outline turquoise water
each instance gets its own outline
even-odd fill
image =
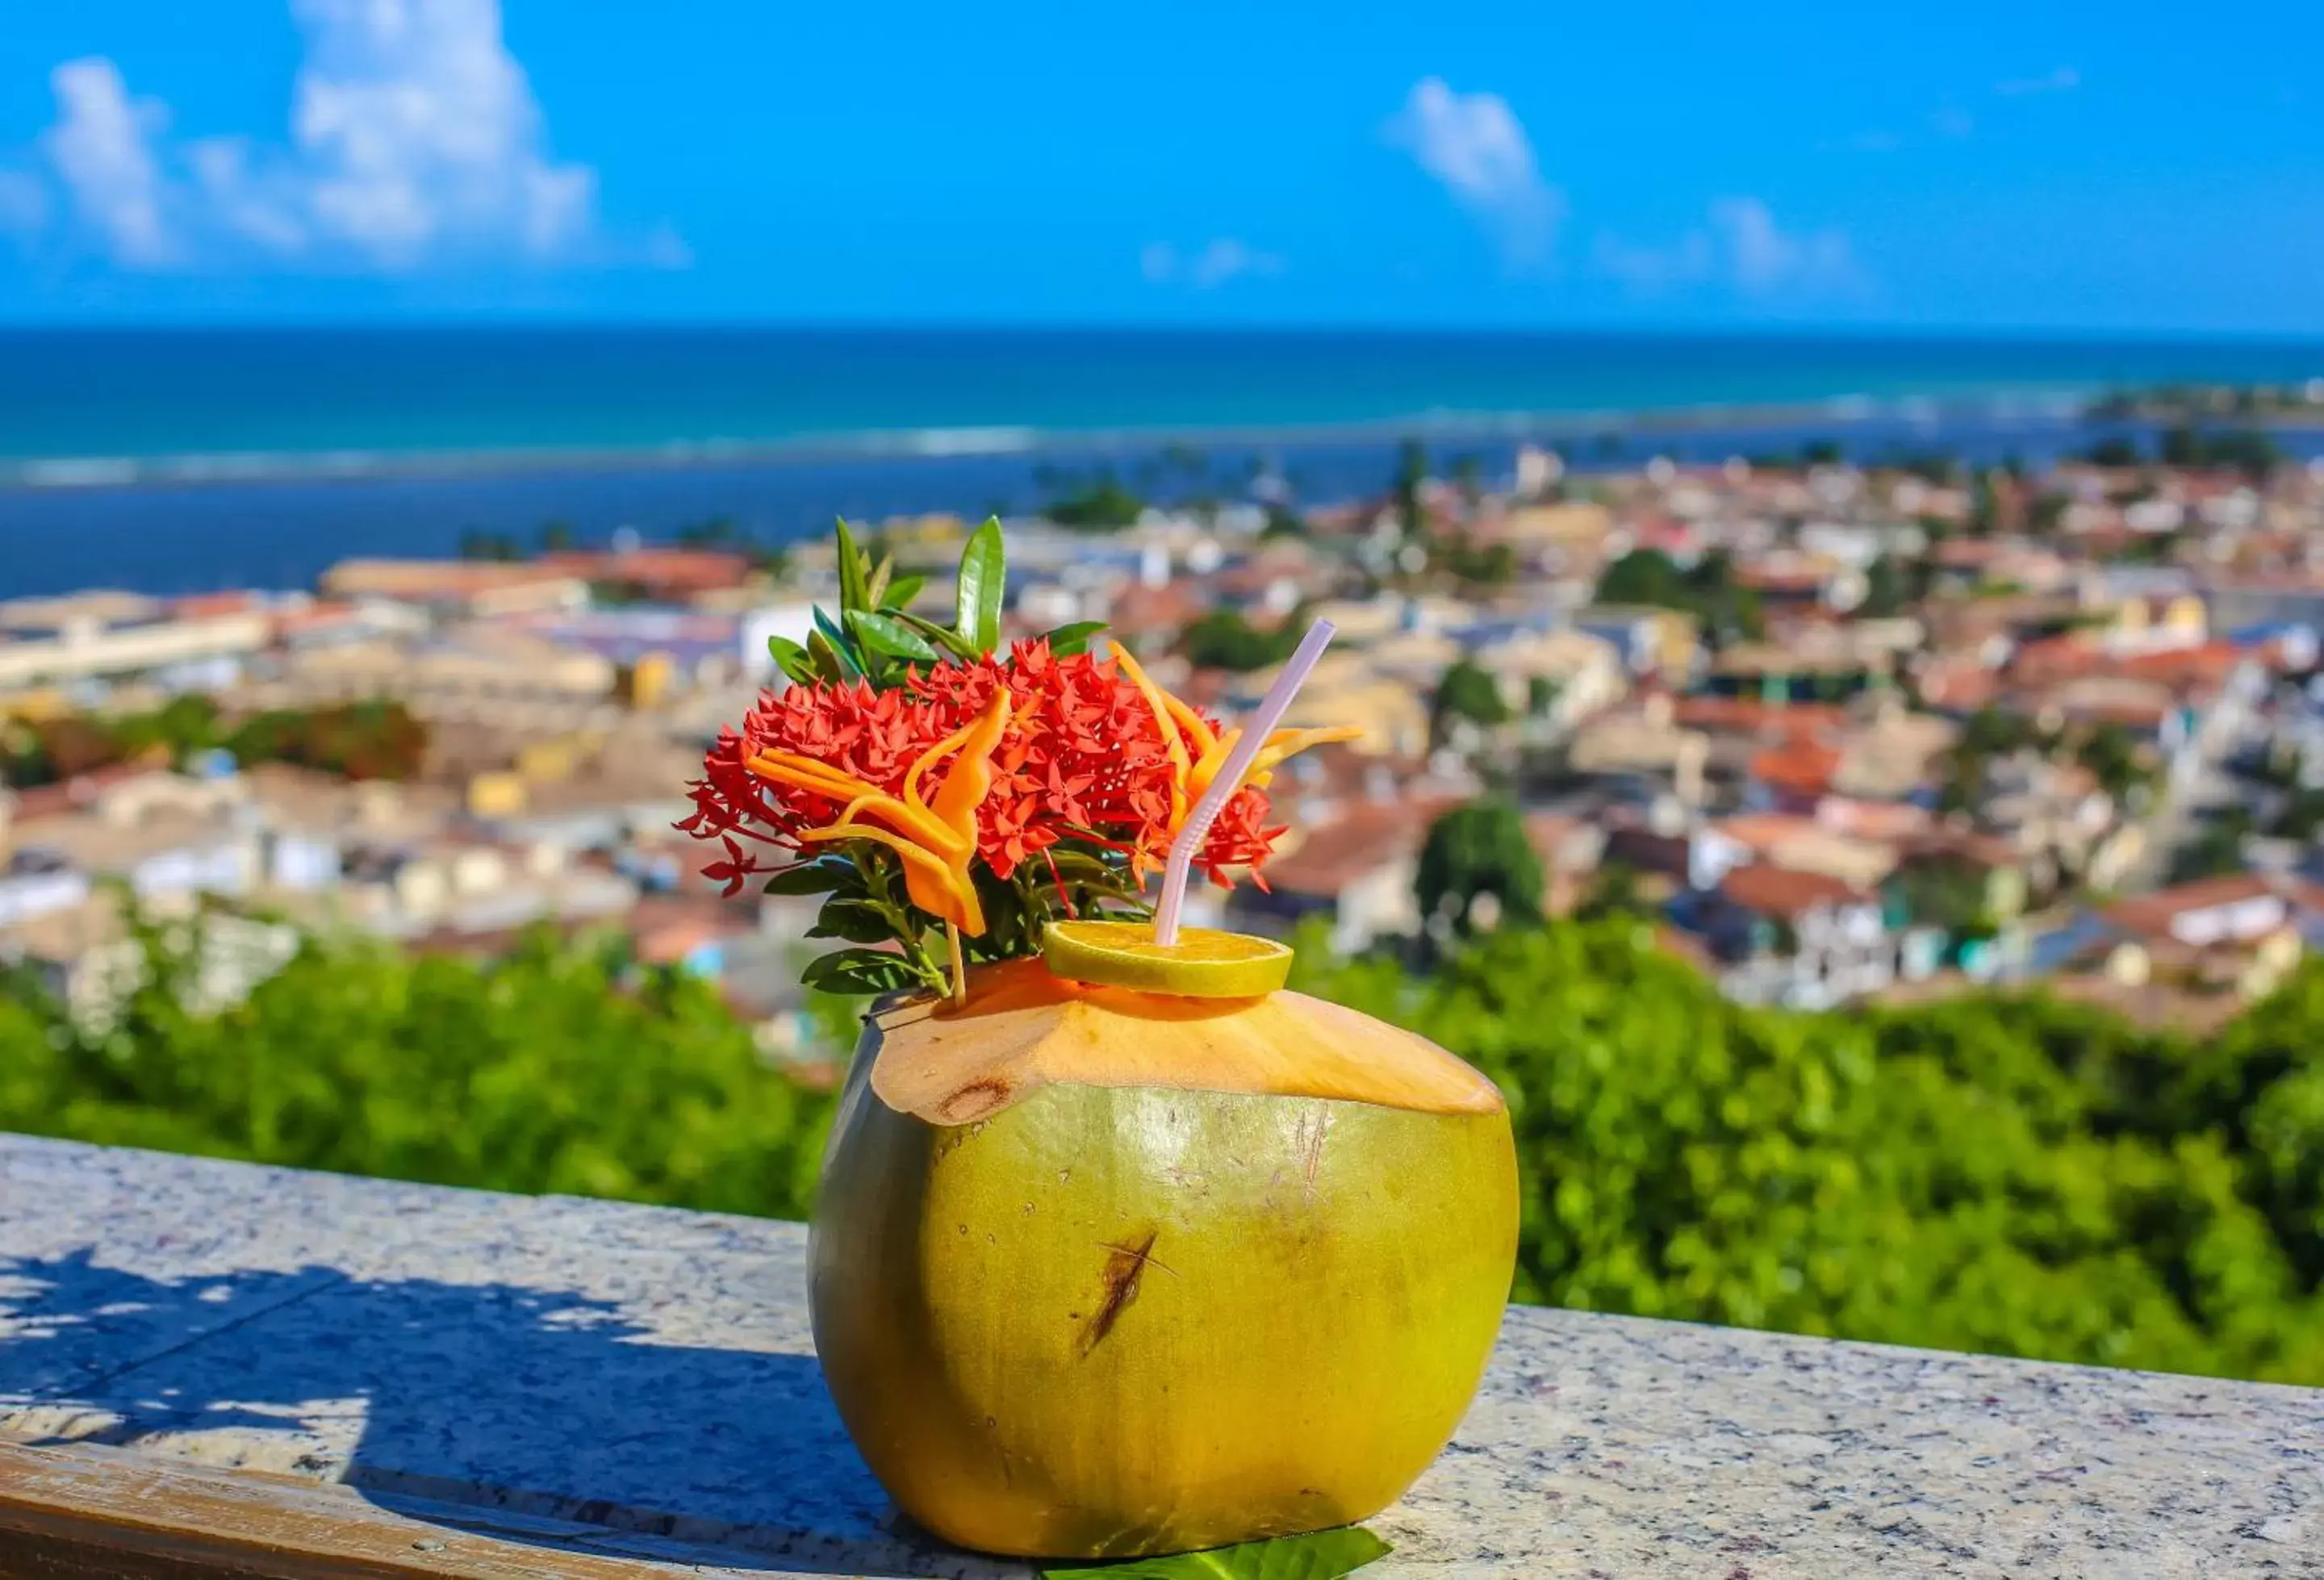
[[[1417,422],[1489,428],[1518,420],[1865,400],[2049,399],[2112,384],[2182,379],[2285,382],[2324,376],[2324,344],[1446,334],[947,330],[944,331],[481,328],[364,330],[0,332],[0,452],[18,482],[106,482],[153,476],[154,467],[87,464],[181,457],[167,475],[222,476],[447,464],[499,452],[622,453],[722,446],[923,454],[1017,449],[1072,434],[1339,428]]]
[[[598,541],[624,528],[652,539],[720,516],[765,542],[827,531],[834,514],[1031,510],[1056,494],[1060,477],[1111,466],[1149,497],[1238,496],[1263,469],[1305,502],[1342,499],[1383,487],[1402,437],[1425,435],[1441,464],[1465,455],[1502,478],[1521,439],[1563,439],[1582,466],[1630,467],[1656,453],[1705,462],[1830,438],[1861,457],[1944,448],[1969,457],[2043,459],[2091,441],[2076,397],[2096,388],[2175,380],[2290,383],[2324,375],[2324,345],[1655,337],[568,329],[372,331],[0,332],[0,596],[111,584],[167,593],[243,586],[301,587],[348,554],[449,554],[468,528],[529,538],[551,519]],[[2324,449],[2324,432],[2283,435],[2296,455]],[[1164,436],[1194,436],[1200,457],[1163,454]]]

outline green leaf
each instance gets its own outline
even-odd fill
[[[790,679],[803,683],[809,683],[816,677],[815,661],[805,647],[779,635],[769,637],[768,646],[770,653],[780,670]]]
[[[843,517],[838,521],[836,529],[842,612],[872,608],[872,605],[866,595],[865,568],[862,553]]]
[[[825,902],[815,926],[805,935],[810,938],[835,938],[854,943],[870,945],[891,941],[898,936],[895,923],[888,911],[865,901],[836,898]]]
[[[818,607],[814,612],[814,619],[819,634],[823,636],[834,652],[842,661],[846,675],[862,674],[867,669],[852,638],[847,635]]]
[[[872,573],[866,587],[863,607],[867,611],[879,609],[884,605],[886,590],[894,570],[894,560],[892,553],[884,553]]]
[[[852,864],[838,859],[818,858],[798,863],[777,871],[766,882],[763,892],[783,895],[804,895],[829,892],[857,876]]]
[[[852,671],[852,665],[840,652],[822,629],[809,633],[806,646],[819,679],[835,684],[845,679]]]
[[[1390,1552],[1390,1544],[1360,1528],[1342,1529],[1185,1554],[1101,1566],[1044,1566],[1045,1580],[1339,1580]]]
[[[898,609],[889,611],[890,617],[904,624],[961,659],[972,661],[982,655],[970,642],[956,632],[916,614]]]
[[[846,616],[849,627],[863,648],[891,658],[933,663],[940,661],[940,654],[927,640],[890,615],[858,611]]]
[[[1087,885],[1135,893],[1139,887],[1120,859],[1111,860],[1091,853],[1055,847],[1044,855],[1044,865],[1053,865],[1056,875],[1069,884]]]
[[[909,984],[913,979],[910,966],[899,955],[871,948],[850,948],[818,956],[800,974],[803,985],[826,992],[844,993],[883,993]]]
[[[1059,626],[1046,634],[1053,655],[1059,657],[1075,656],[1087,651],[1091,638],[1106,628],[1104,621],[1084,621]]]
[[[881,609],[900,610],[908,608],[925,587],[927,579],[924,576],[912,575],[895,578],[889,584],[880,603]]]
[[[990,653],[998,646],[1001,608],[1005,591],[1005,550],[999,520],[991,517],[971,534],[964,550],[958,574],[955,631],[980,656]]]

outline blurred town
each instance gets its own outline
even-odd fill
[[[1154,509],[1108,472],[1080,477],[1044,520],[1011,523],[1010,619],[1020,633],[1099,619],[1174,688],[1222,715],[1254,704],[1307,622],[1327,616],[1340,635],[1299,701],[1306,721],[1361,724],[1363,742],[1297,759],[1272,790],[1293,828],[1259,886],[1207,895],[1208,921],[1272,932],[1320,918],[1342,950],[1410,949],[1525,914],[1629,910],[1741,1001],[1806,1009],[2027,980],[2148,1020],[2206,1027],[2268,989],[2324,930],[2323,465],[2284,462],[2263,441],[2178,430],[2157,451],[2114,439],[2070,462],[1968,470],[1942,456],[1850,464],[1834,450],[1586,475],[1533,448],[1501,478],[1413,448],[1377,496],[1303,508],[1262,474],[1235,501]],[[474,541],[456,560],[345,560],[312,588],[161,599],[113,590],[0,604],[0,959],[31,966],[81,1015],[101,1019],[138,966],[137,920],[205,914],[198,993],[226,1003],[290,956],[305,929],[358,929],[420,951],[496,952],[530,926],[618,930],[639,963],[713,978],[777,1061],[824,1058],[798,986],[815,900],[720,894],[696,873],[706,855],[673,828],[707,742],[776,684],[767,639],[804,636],[836,576],[828,543],[768,550],[710,522],[678,543]],[[939,596],[965,523],[928,516],[862,527]]]

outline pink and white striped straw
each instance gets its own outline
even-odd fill
[[[1181,914],[1194,860],[1204,845],[1215,818],[1240,788],[1253,762],[1315,665],[1336,630],[1331,621],[1319,619],[1311,626],[1255,713],[1244,724],[1242,733],[1205,794],[1197,803],[1169,849],[1156,919],[1156,942],[1165,947],[1178,942]]]

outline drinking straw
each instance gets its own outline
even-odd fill
[[[1201,850],[1217,817],[1238,790],[1258,755],[1336,632],[1331,621],[1319,619],[1311,626],[1254,714],[1244,724],[1243,730],[1211,786],[1194,808],[1168,850],[1164,882],[1156,917],[1156,943],[1166,947],[1177,944],[1183,902],[1195,855]]]

